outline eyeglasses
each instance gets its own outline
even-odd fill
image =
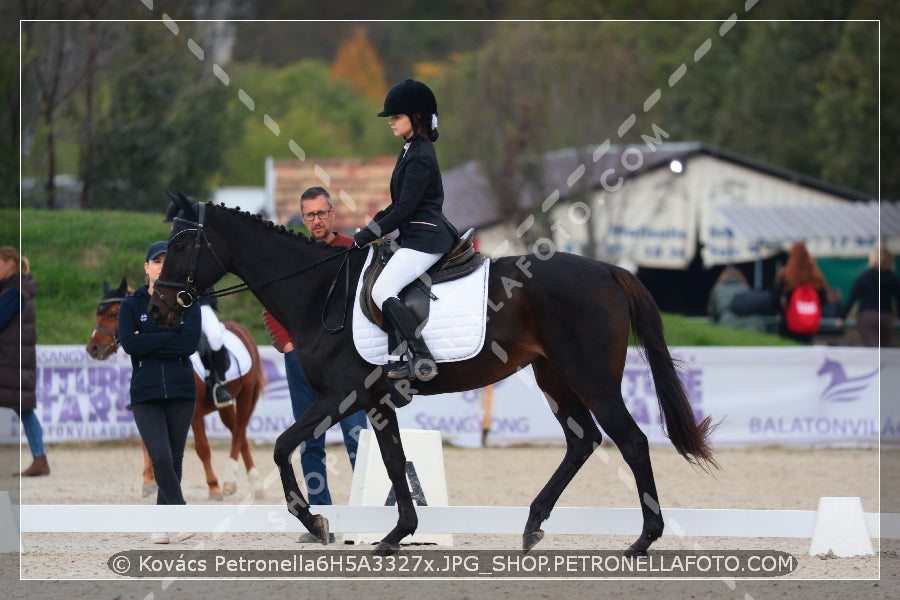
[[[314,221],[317,216],[322,221],[331,214],[332,210],[324,210],[322,211],[314,212],[310,212],[302,214],[303,220],[310,222]]]

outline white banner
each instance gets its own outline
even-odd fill
[[[900,351],[820,346],[791,348],[684,347],[671,350],[682,363],[684,382],[697,418],[709,415],[722,423],[712,438],[716,445],[866,445],[878,443],[880,433],[883,443],[900,443],[900,411],[897,406],[900,387]],[[122,352],[102,363],[90,359],[82,346],[38,346],[38,411],[47,443],[138,438],[131,413],[127,408],[131,368],[129,357]],[[494,385],[488,444],[538,443],[563,440],[562,432],[528,368]],[[463,446],[480,446],[484,413],[484,390],[417,398],[399,412],[401,428],[439,430],[446,441]],[[248,439],[270,443],[293,422],[282,355],[267,345],[259,349],[269,381],[248,427]],[[621,390],[629,410],[652,444],[668,444],[660,426],[660,415],[649,369],[637,352],[630,349]],[[0,443],[19,442],[19,424],[12,410],[0,412]],[[206,418],[209,437],[226,438],[230,435],[216,413]],[[337,426],[327,433],[328,442],[342,439]],[[879,418],[879,388],[895,392],[884,394]]]

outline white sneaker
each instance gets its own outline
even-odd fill
[[[177,540],[181,542],[182,542],[194,537],[197,534],[194,532],[182,532],[177,535]]]
[[[168,533],[162,532],[155,532],[150,534],[150,541],[155,544],[168,544],[170,541]]]

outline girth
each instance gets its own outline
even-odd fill
[[[470,228],[460,238],[453,248],[432,266],[425,275],[415,280],[402,290],[399,296],[401,300],[413,313],[421,323],[425,323],[429,317],[431,300],[437,298],[431,291],[432,285],[461,278],[472,273],[480,267],[486,258],[475,250],[473,245],[474,229]],[[382,312],[373,302],[371,292],[375,281],[393,255],[392,242],[386,241],[374,246],[374,256],[363,275],[362,288],[360,295],[360,301],[362,312],[371,322],[390,334],[392,329],[385,326]]]

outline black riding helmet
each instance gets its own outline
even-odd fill
[[[411,79],[407,79],[393,86],[386,96],[384,103],[384,109],[376,116],[381,117],[388,117],[401,114],[411,115],[415,113],[437,114],[437,106],[435,96],[428,86],[421,82]]]

